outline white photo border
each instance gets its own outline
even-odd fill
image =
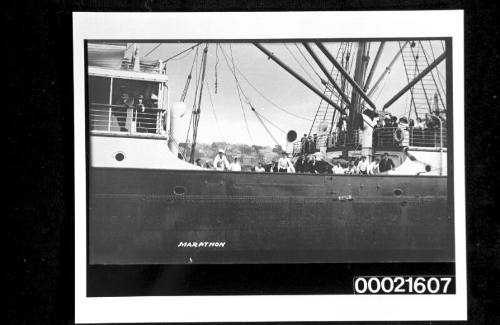
[[[467,320],[465,201],[464,132],[464,28],[462,10],[431,11],[284,12],[220,13],[73,13],[74,108],[75,214],[75,323],[86,323],[183,322],[229,322],[240,321],[249,322],[272,321],[368,321],[433,320]],[[86,178],[85,83],[84,41],[88,39],[133,40],[263,39],[342,38],[414,38],[452,37],[453,113],[453,152],[455,243],[456,295],[269,295],[257,296],[184,296],[89,298],[86,295],[87,239],[86,233],[87,205]]]

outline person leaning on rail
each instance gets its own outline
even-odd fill
[[[359,173],[363,175],[367,175],[368,173],[369,162],[367,161],[366,156],[362,156],[360,161],[359,161],[357,166]]]
[[[230,164],[228,170],[231,171],[242,171],[241,166],[239,162],[238,156],[235,156],[233,159],[233,163]]]
[[[223,171],[229,168],[229,163],[225,155],[225,154],[224,150],[220,149],[219,149],[218,153],[214,159],[213,165],[217,171]]]
[[[388,153],[384,153],[382,157],[382,159],[379,164],[379,169],[380,173],[384,173],[389,171],[390,170],[394,170],[395,166],[394,161],[393,163],[392,159],[388,158]]]
[[[278,172],[280,172],[284,173],[288,172],[291,166],[293,166],[290,160],[287,156],[287,153],[284,151],[281,152],[282,156],[278,161]]]

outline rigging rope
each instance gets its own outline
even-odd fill
[[[198,48],[193,59],[193,62],[190,69],[186,82],[185,86],[181,95],[180,101],[183,102],[184,102],[189,88],[190,82],[192,78],[192,72],[196,61],[198,56]]]
[[[301,119],[308,121],[312,121],[312,119],[298,115],[287,110],[283,108],[275,103],[265,95],[251,83],[248,79],[241,71],[236,65],[235,69],[242,77],[248,84],[251,88],[255,90],[261,97],[273,106],[278,109],[285,113],[295,117]],[[221,50],[223,51],[222,47]]]
[[[441,90],[444,94],[446,97],[446,90],[443,86],[441,79],[442,76],[444,80],[445,79],[444,76],[441,75],[441,73],[437,67],[436,66],[437,75],[439,83],[441,87]],[[432,45],[431,41],[429,41],[429,44],[433,61],[435,61],[436,58],[435,55]]]
[[[241,109],[243,114],[245,124],[247,132],[252,144],[255,145],[254,141],[249,128],[247,119],[243,104],[242,97],[241,99],[240,86],[235,72],[235,68],[231,68],[231,66],[225,52],[222,47],[223,46],[220,46],[221,52],[222,52],[227,65],[234,77],[239,100]],[[233,63],[233,67],[234,67],[234,56],[233,58],[231,43],[230,46],[230,51],[231,59]]]
[[[293,53],[289,48],[285,42],[284,45],[287,50],[293,58],[295,61],[301,68],[315,85],[317,88],[321,88],[321,84],[320,86],[315,79],[311,77],[311,76],[304,67],[298,60]],[[323,81],[321,77],[317,74],[315,70],[313,68],[313,72]]]
[[[192,50],[202,44],[201,42],[200,42],[174,55],[164,60],[162,60],[165,64],[168,61],[173,59],[179,56],[188,51]]]
[[[156,46],[145,55],[143,56],[146,57],[149,55],[163,44],[164,43],[158,43]]]
[[[278,147],[279,145],[279,143],[278,142],[270,131],[265,124],[261,118],[261,117],[256,111],[254,107],[251,107],[252,110],[255,114],[258,120],[261,124],[265,130],[275,143]]]
[[[285,134],[288,133],[275,124],[270,120],[267,118],[261,113],[259,113],[255,111],[255,113],[259,115],[260,117],[273,126],[278,130],[283,133]]]
[[[217,94],[218,86],[218,77],[217,70],[219,62],[218,51],[219,46],[217,43],[216,47],[216,51],[215,68],[214,66],[215,74],[215,90],[214,94]]]
[[[317,73],[317,72],[313,66],[309,61],[300,48],[297,43],[294,43],[295,46],[301,55],[305,60],[306,62],[316,75],[322,82],[327,82],[323,79],[322,79],[321,75]]]
[[[209,97],[210,102],[212,110],[216,123],[219,134],[221,138],[222,142],[225,142],[224,136],[223,135],[221,129],[216,113],[211,94],[210,85],[209,87],[208,78],[206,81],[206,85],[208,89]]]

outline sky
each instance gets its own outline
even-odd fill
[[[274,124],[264,121],[269,130],[280,145],[285,146],[287,130],[295,130],[300,135],[308,133],[321,99],[314,93],[273,61],[251,43],[220,43],[220,48],[214,43],[208,43],[206,71],[197,141],[204,143],[220,141],[270,146],[274,146],[274,141],[247,104],[247,99],[263,117]],[[291,43],[264,43],[263,45],[322,92],[324,87],[315,73],[325,77],[301,44]],[[170,105],[179,101],[195,56],[196,48],[167,61],[167,74],[169,78],[170,96]],[[394,95],[408,83],[401,57],[399,58],[380,86],[371,97],[379,110]],[[197,43],[161,43],[139,43],[140,56],[147,60],[166,60]],[[202,44],[199,48],[198,60],[195,64],[191,82],[185,101],[187,109],[179,128],[187,133],[190,115],[193,105],[197,75],[201,69],[201,54],[205,44]],[[383,72],[399,49],[398,41],[387,41],[374,74],[372,85]],[[388,109],[393,115],[406,116],[409,108],[409,92]],[[444,43],[440,41],[424,41],[424,47],[432,48],[436,57],[443,52]],[[368,72],[381,42],[371,42],[370,46]],[[237,70],[236,75],[244,94],[238,95],[235,78],[230,69],[233,60]],[[328,71],[332,69],[332,65],[328,60],[317,48],[313,47]],[[324,43],[332,54],[336,54],[340,43]],[[446,59],[436,68],[444,79]],[[351,58],[355,60],[357,44],[352,49]],[[291,113],[285,113],[273,104]],[[239,102],[242,96],[243,106]],[[125,56],[130,55],[130,48]],[[177,141],[184,142],[185,138]],[[306,58],[301,55],[300,49]]]

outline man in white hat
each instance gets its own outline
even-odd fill
[[[224,151],[225,150],[219,149],[218,153],[214,159],[214,163],[213,161],[214,166],[217,171],[223,171],[229,168],[229,163],[225,155]]]

